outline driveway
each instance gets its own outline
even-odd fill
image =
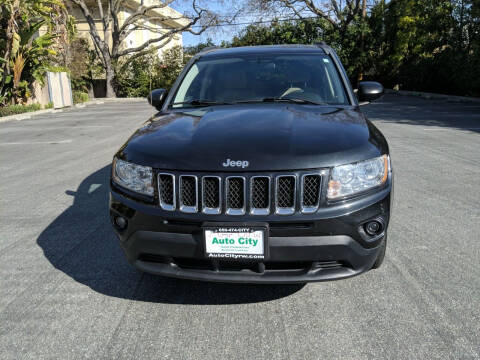
[[[126,262],[110,227],[108,213],[108,185],[111,159],[115,151],[153,111],[145,102],[108,103],[39,116],[27,120],[0,124],[0,359],[81,358],[214,359],[480,359],[480,105],[458,104],[391,95],[363,108],[389,140],[395,172],[395,199],[386,259],[382,268],[348,280],[302,285],[272,286],[231,285],[173,280],[139,273]]]

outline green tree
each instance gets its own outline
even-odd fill
[[[395,83],[401,85],[414,81],[422,84],[427,80],[422,77],[430,74],[416,74],[413,79],[410,71],[421,66],[427,66],[433,59],[434,54],[443,50],[452,21],[449,1],[413,0],[394,1],[387,5],[383,3],[376,8],[372,10],[371,23],[376,30],[372,32],[373,36],[369,39],[371,44],[375,44],[379,50],[376,61],[376,73],[386,79],[390,84]]]
[[[449,64],[451,83],[452,88],[459,94],[467,94],[476,96],[480,96],[480,0],[453,0],[453,17],[455,21],[454,28],[451,34],[450,47],[442,60]]]
[[[68,55],[66,61],[66,65],[70,74],[73,90],[82,92],[83,93],[88,93],[91,85],[94,80],[104,75],[103,71],[103,67],[100,61],[97,57],[96,51],[92,49],[87,39],[83,38],[75,38],[69,43]]]
[[[58,16],[58,8],[63,7],[62,3],[56,0],[1,0],[0,15],[0,60],[0,103],[5,103],[6,101],[17,102],[25,101],[30,95],[29,85],[35,80],[42,82],[45,71],[54,60],[55,51],[51,49],[55,36],[51,30]],[[41,28],[46,30],[44,34],[38,35]]]
[[[252,25],[244,29],[232,39],[228,46],[241,46],[246,45],[311,43],[323,40],[337,51],[353,83],[362,78],[379,80],[389,87],[397,87],[403,89],[438,92],[465,95],[480,95],[480,24],[480,0],[405,0],[349,1],[341,2],[333,0],[318,1],[304,0],[250,0],[261,8],[274,14],[277,8],[299,19],[294,21],[274,21],[267,25]]]
[[[479,51],[475,51],[475,44],[478,44],[480,33],[478,28],[479,20],[477,10],[479,1],[421,0],[393,0],[387,3],[383,0],[372,9],[369,21],[372,36],[368,40],[372,60],[370,72],[390,87],[397,87],[402,89],[449,93],[463,95],[479,95],[480,82]]]
[[[288,37],[289,43],[311,43],[312,38],[315,41],[324,41],[334,48],[342,60],[347,71],[352,79],[359,78],[369,60],[368,53],[364,50],[365,38],[369,33],[369,28],[367,22],[367,4],[373,4],[374,0],[256,0],[250,0],[250,4],[254,8],[266,11],[269,14],[278,14],[299,19],[291,24],[295,27],[299,27],[300,33],[295,30],[288,29],[292,26],[272,23],[280,29],[285,27],[293,36]],[[307,20],[313,20],[312,26],[305,26]],[[264,26],[264,31],[269,33],[269,26]]]
[[[182,48],[178,46],[164,51],[162,58],[159,58],[156,50],[152,49],[149,53],[136,57],[130,61],[126,61],[118,72],[115,85],[117,95],[127,97],[146,97],[151,90],[157,88],[164,88],[169,89],[183,68],[184,64],[182,52]]]
[[[186,55],[190,57],[205,49],[206,48],[210,47],[214,47],[216,46],[212,39],[211,38],[207,38],[206,42],[199,43],[196,45],[189,46],[185,46],[183,49],[184,55]]]
[[[315,18],[290,21],[283,21],[273,20],[271,24],[267,25],[250,25],[231,40],[230,46],[266,45],[267,44],[310,44],[317,42],[324,41],[335,49],[339,55],[350,77],[354,80],[362,70],[363,64],[367,62],[367,56],[362,54],[362,50],[359,47],[362,31],[368,34],[369,30],[363,21],[352,20],[342,36],[337,29],[332,28],[331,23],[323,18]]]
[[[148,26],[148,21],[151,17],[152,12],[161,10],[169,6],[174,0],[168,0],[153,2],[147,6],[141,0],[140,5],[134,12],[122,19],[127,0],[99,0],[95,2],[86,0],[71,0],[82,13],[88,25],[91,38],[105,71],[106,81],[106,97],[115,97],[115,74],[122,75],[117,71],[118,65],[122,66],[127,62],[149,54],[153,47],[157,50],[164,47],[173,40],[175,35],[184,32],[189,32],[193,34],[199,34],[218,22],[217,16],[213,11],[203,8],[197,4],[196,0],[191,0],[191,11],[183,15],[183,23],[180,27],[166,28]],[[135,47],[125,46],[128,35],[137,30],[146,30],[156,35]],[[165,14],[160,17],[165,24],[173,20],[177,20],[174,15]],[[97,26],[98,20],[93,14],[98,11],[101,27],[100,31]]]

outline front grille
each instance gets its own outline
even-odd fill
[[[218,174],[207,174],[203,175],[193,174],[183,174],[176,172],[158,174],[158,192],[159,202],[162,209],[172,211],[176,210],[187,213],[196,213],[201,212],[208,214],[244,215],[248,214],[254,216],[275,214],[280,215],[291,215],[296,212],[311,213],[317,211],[320,205],[322,182],[322,178],[329,173],[324,170],[312,174],[304,172],[278,175],[274,174],[259,175],[255,173],[248,173],[241,176]]]

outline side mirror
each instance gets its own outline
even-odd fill
[[[379,99],[384,93],[384,87],[380,83],[371,81],[364,81],[359,83],[358,94],[357,92],[359,101],[364,102],[370,102]]]
[[[167,94],[167,90],[165,89],[153,89],[147,97],[149,104],[156,108],[156,109],[160,111],[162,107],[165,100]]]

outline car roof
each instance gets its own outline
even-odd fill
[[[281,53],[309,53],[326,54],[324,48],[327,45],[312,45],[294,44],[292,45],[271,45],[249,46],[229,48],[208,48],[198,54],[201,58],[206,57],[210,58],[217,57],[227,57],[241,55],[258,54]]]

